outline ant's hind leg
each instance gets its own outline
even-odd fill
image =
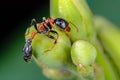
[[[34,27],[36,30],[37,31],[38,31],[37,27],[37,23],[35,19],[32,19],[31,21],[31,25],[34,25]]]
[[[30,31],[30,27],[33,25],[37,32],[38,32],[37,25],[37,23],[35,19],[32,19],[31,22],[30,26],[27,28],[27,32],[26,30],[25,36],[27,36],[28,35]]]

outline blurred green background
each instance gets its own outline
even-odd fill
[[[48,17],[49,17],[49,0],[43,0],[35,1],[37,0],[25,1],[19,1],[19,0],[15,2],[13,1],[6,1],[2,2],[1,0],[0,4],[4,4],[4,6],[0,6],[1,11],[2,9],[1,22],[1,26],[3,29],[1,27],[1,32],[0,33],[1,38],[0,45],[1,43],[0,50],[1,48],[0,57],[0,80],[48,80],[42,73],[41,69],[39,68],[33,60],[28,64],[24,62],[22,55],[22,49],[25,42],[24,38],[24,34],[26,29],[30,24],[32,18],[36,18],[38,22],[41,22],[43,16]],[[97,15],[101,15],[105,17],[111,21],[115,24],[119,26],[120,26],[120,5],[119,6],[120,0],[87,0],[89,5],[92,12]],[[6,5],[9,7],[5,8],[5,6]],[[19,4],[21,5],[18,5]],[[11,11],[8,11],[9,10]]]

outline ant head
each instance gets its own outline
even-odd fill
[[[56,25],[60,28],[64,30],[67,26],[68,28],[68,22],[65,20],[61,18],[56,18],[54,22],[55,22]]]

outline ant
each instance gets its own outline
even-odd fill
[[[36,31],[37,32],[33,32],[30,39],[27,40],[25,46],[24,44],[23,52],[23,56],[25,61],[28,62],[30,59],[32,55],[32,49],[31,42],[32,44],[32,39],[34,39],[35,35],[39,33],[41,34],[45,34],[47,37],[52,39],[55,40],[54,44],[56,44],[59,36],[57,32],[54,30],[51,29],[56,27],[54,27],[54,24],[58,26],[59,29],[65,32],[65,33],[70,32],[70,27],[68,26],[69,24],[67,21],[62,18],[57,18],[55,19],[51,18],[45,19],[47,18],[43,17],[43,23],[42,21],[38,27],[37,24],[37,23],[35,19],[32,19],[31,23],[34,27]],[[55,37],[50,35],[50,33],[56,34],[57,36],[57,38],[55,38]],[[52,49],[55,45],[51,48]]]

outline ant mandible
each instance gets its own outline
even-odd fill
[[[35,35],[39,33],[41,34],[45,34],[47,37],[55,40],[54,44],[56,44],[59,36],[57,32],[54,30],[51,29],[55,26],[54,25],[55,23],[58,27],[60,29],[65,32],[69,32],[70,31],[70,27],[68,26],[69,24],[67,21],[62,18],[57,18],[55,19],[51,18],[45,19],[47,18],[43,17],[43,22],[39,24],[41,25],[37,26],[37,23],[35,19],[32,19],[31,24],[35,26],[34,27],[36,30],[36,32],[33,32],[30,39],[27,40],[25,46],[24,44],[23,52],[23,56],[25,61],[28,62],[30,59],[32,55],[32,49],[31,42],[32,44],[32,39],[34,39]],[[55,37],[50,35],[50,33],[56,34],[57,36],[57,38],[55,38]],[[56,45],[52,46],[51,50],[54,46],[55,46]]]

